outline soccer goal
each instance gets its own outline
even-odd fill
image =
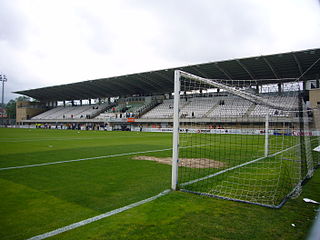
[[[296,196],[300,193],[304,180],[312,176],[315,166],[312,157],[312,142],[319,141],[319,137],[313,137],[312,127],[312,115],[307,107],[304,94],[301,90],[301,83],[295,79],[235,80],[216,80],[200,77],[190,73],[176,70],[175,75],[172,174],[172,189],[193,193],[276,208],[281,207],[288,198]]]

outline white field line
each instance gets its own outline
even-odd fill
[[[61,161],[51,162],[35,164],[27,165],[16,166],[10,167],[0,168],[0,171],[15,169],[28,168],[33,167],[37,167],[51,165],[66,163],[73,162],[85,161],[99,159],[106,158],[110,158],[124,156],[139,154],[145,153],[160,152],[165,151],[172,150],[172,148],[168,148],[164,149],[153,150],[137,152],[124,153],[109,155],[93,157],[78,159]]]
[[[91,218],[86,219],[76,223],[71,224],[55,230],[39,235],[32,237],[26,240],[40,240],[45,239],[70,230],[83,226],[88,224],[102,219],[125,211],[141,205],[145,203],[150,202],[169,193],[171,190],[168,189],[154,196],[135,203],[116,209]]]
[[[96,138],[40,138],[36,139],[28,139],[22,140],[24,139],[19,140],[15,140],[9,139],[11,140],[6,140],[0,139],[0,143],[16,143],[25,142],[42,141],[59,141],[76,140],[83,140],[94,139],[98,139]]]
[[[65,141],[72,140],[80,140],[85,139],[83,140],[92,139],[102,139],[109,138],[109,136],[91,137],[80,137],[80,134],[79,137],[75,137],[53,138],[30,138],[26,139],[20,138],[0,138],[0,142],[3,143],[9,143],[26,142],[35,141],[54,140],[61,140]],[[116,136],[112,138],[135,138],[138,136]],[[147,137],[157,137],[161,134],[154,134],[149,136]],[[139,134],[138,132],[137,134]]]
[[[243,163],[233,167],[223,170],[213,174],[208,175],[204,177],[193,180],[180,184],[180,186],[184,186],[192,184],[200,181],[205,180],[209,178],[211,178],[224,173],[241,167],[257,162],[266,158],[268,157],[261,157],[256,159],[255,159],[251,161]],[[298,144],[293,146],[278,152],[270,155],[267,156],[269,157],[273,157],[277,155],[287,151],[300,145],[301,144]]]
[[[64,163],[75,162],[92,160],[106,158],[110,158],[124,156],[140,154],[157,152],[168,151],[173,149],[171,148],[167,148],[165,149],[151,150],[138,152],[122,153],[110,155],[108,155],[93,157],[79,159],[69,160],[62,161],[50,162],[35,164],[25,165],[8,167],[0,168],[0,171],[15,169],[29,168],[34,167],[38,167],[43,166],[60,164]],[[213,144],[204,144],[202,145],[189,146],[179,147],[182,148],[199,147],[211,145]]]

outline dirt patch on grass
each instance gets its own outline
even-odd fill
[[[179,161],[179,166],[181,166],[193,168],[220,168],[225,167],[225,163],[218,161],[205,158],[180,158]],[[171,165],[172,157],[162,158],[150,156],[136,156],[132,159],[139,160],[145,160],[154,161],[159,163]]]

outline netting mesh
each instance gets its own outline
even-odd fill
[[[179,168],[178,181],[178,186],[181,190],[223,198],[274,207],[279,206],[290,196],[297,195],[304,178],[312,176],[314,168],[319,162],[313,155],[312,150],[319,142],[319,137],[313,137],[315,131],[311,128],[313,119],[308,108],[299,82],[286,80],[285,83],[279,83],[278,79],[273,82],[268,79],[268,84],[262,85],[257,81],[243,81],[209,80],[186,74],[180,78],[179,121],[179,151],[178,164]]]

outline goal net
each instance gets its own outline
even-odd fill
[[[244,202],[271,207],[281,207],[288,198],[299,195],[304,179],[312,177],[315,167],[319,164],[318,160],[314,160],[312,149],[319,143],[319,138],[313,128],[313,121],[312,110],[308,108],[305,96],[301,90],[302,86],[300,82],[293,79],[259,80],[215,80],[203,78],[195,75],[177,70],[175,74],[174,109],[173,151],[172,184],[173,189],[231,200]]]

